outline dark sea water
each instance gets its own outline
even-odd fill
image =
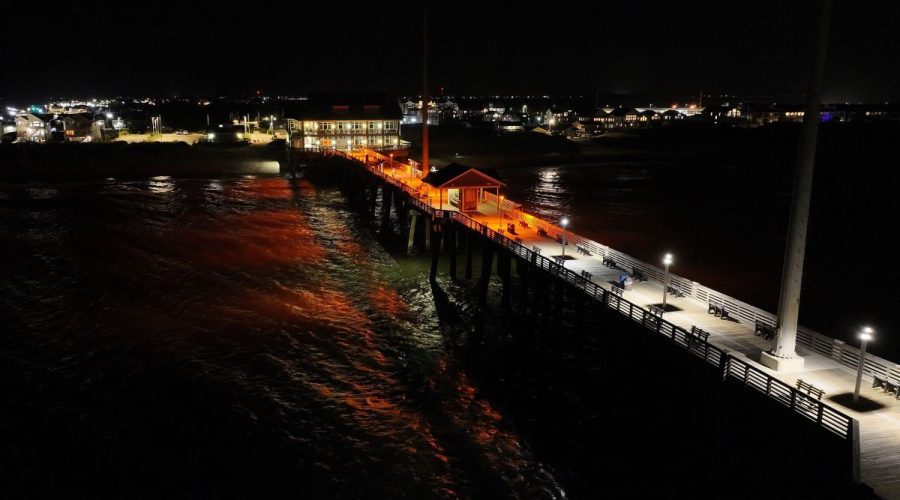
[[[501,170],[509,198],[523,203],[524,208],[552,221],[568,215],[572,230],[643,260],[657,264],[667,251],[676,255],[672,271],[771,312],[776,312],[791,195],[793,166],[789,162],[769,163],[758,160],[742,163],[706,159],[702,161],[685,160],[600,163]],[[857,160],[826,157],[819,162],[815,175],[800,314],[801,324],[858,346],[856,335],[862,325],[871,325],[878,331],[878,341],[869,344],[869,351],[900,362],[900,335],[896,312],[900,299],[895,262],[900,231],[896,216],[900,211],[900,175],[893,160],[869,157]]]
[[[3,331],[0,337],[0,436],[3,440],[2,497],[111,497],[370,498],[487,497],[560,498],[566,494],[551,469],[536,456],[508,418],[481,393],[459,362],[454,341],[470,327],[466,321],[440,322],[427,278],[427,259],[390,256],[337,189],[275,177],[189,180],[158,178],[144,180],[0,185],[0,310]],[[464,317],[473,311],[463,300],[453,307]]]

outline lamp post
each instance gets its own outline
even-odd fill
[[[673,260],[672,254],[668,253],[664,257],[663,261],[665,268],[665,274],[663,286],[663,296],[661,314],[665,312],[666,308],[667,298],[667,294],[669,283],[669,267]]]
[[[861,343],[857,374],[855,388],[853,398],[854,405],[858,402],[861,383],[862,378],[867,345],[868,341],[872,339],[873,330],[869,327],[864,327],[859,336]]]
[[[498,208],[500,217],[500,221],[502,225],[503,217],[503,203],[505,196],[501,194],[498,198]]]
[[[565,257],[566,235],[566,229],[569,223],[568,217],[563,217],[560,222],[563,229],[562,240],[562,255],[563,259]]]

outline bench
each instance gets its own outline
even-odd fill
[[[524,220],[521,220],[521,218],[518,222],[519,225],[524,228],[529,228],[529,224]]]
[[[900,399],[900,380],[893,379],[888,376],[883,376],[875,374],[873,377],[873,388],[878,387],[882,388],[886,392],[893,393],[896,399]]]
[[[604,266],[612,268],[617,268],[616,263],[611,259],[607,257],[604,257],[602,262]]]
[[[799,378],[796,383],[796,387],[801,393],[805,392],[809,397],[815,397],[815,399],[820,401],[824,391],[806,382]]]
[[[581,272],[581,276],[586,279],[590,281],[592,278],[592,273],[589,272],[585,270],[582,270]]]
[[[668,293],[677,297],[684,297],[684,293],[677,289],[671,286],[667,286],[667,293]]]
[[[537,231],[538,235],[545,237],[548,237],[548,234],[544,228],[540,227],[538,227]]]
[[[755,328],[754,332],[756,336],[760,336],[766,340],[772,340],[774,337],[774,328],[767,325],[757,320],[755,324]]]
[[[644,273],[640,268],[634,267],[633,268],[632,275],[633,277],[636,281],[643,282],[647,281],[647,278]]]
[[[518,236],[513,240],[517,243],[521,245],[523,242],[523,240],[519,237]]]
[[[703,342],[707,342],[708,340],[709,333],[701,329],[696,326],[692,326],[691,330],[690,335],[694,337],[698,340],[702,340]]]
[[[558,264],[563,265],[566,259],[562,256],[560,255],[556,255],[558,256],[553,256],[553,258]]]
[[[685,338],[686,346],[688,350],[693,350],[693,347],[708,346],[708,339],[709,333],[695,326],[692,326],[691,331],[686,333]]]
[[[611,292],[615,295],[619,297],[622,297],[623,293],[623,289],[617,286],[612,286],[611,288]]]
[[[663,311],[661,307],[653,304],[647,306],[647,308],[650,313],[656,316],[662,317],[661,316],[663,315]]]
[[[541,248],[537,247],[538,246],[533,246],[532,249],[534,253],[539,254],[541,253]]]

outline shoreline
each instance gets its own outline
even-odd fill
[[[89,144],[11,145],[0,147],[0,181],[14,182],[51,180],[55,181],[72,180],[85,180],[112,177],[121,178],[163,176],[197,176],[263,174],[279,174],[283,165],[287,165],[287,155],[282,148],[250,145],[242,146],[192,146],[181,143],[132,144],[117,143]]]

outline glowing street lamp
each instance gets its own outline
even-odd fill
[[[663,286],[663,296],[661,314],[666,310],[667,297],[667,293],[669,285],[669,265],[673,262],[673,258],[672,254],[668,253],[664,257],[663,261],[665,268],[665,274]]]
[[[566,229],[569,223],[569,219],[567,217],[563,217],[560,222],[563,229],[562,240],[562,252],[561,254],[563,258],[565,257],[566,235]]]
[[[500,218],[501,224],[503,220],[503,202],[505,198],[505,196],[503,195],[499,195],[498,200],[498,207]]]
[[[864,327],[859,335],[861,341],[860,354],[858,362],[858,368],[853,400],[854,404],[858,402],[861,383],[862,378],[867,345],[868,341],[872,340],[874,331],[869,327]]]

